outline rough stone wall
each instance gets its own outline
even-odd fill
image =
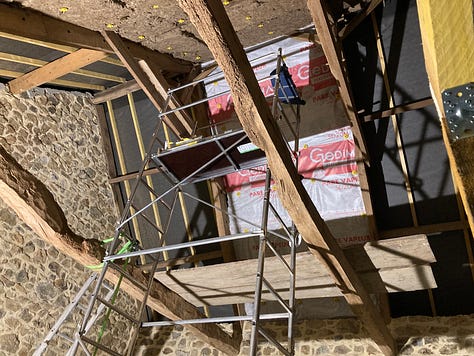
[[[14,97],[6,92],[4,86],[0,84],[0,143],[20,164],[44,183],[52,193],[62,208],[73,231],[86,238],[94,237],[101,240],[112,235],[117,215],[112,193],[107,181],[106,166],[95,108],[90,102],[90,95],[52,90],[36,89]],[[30,355],[39,344],[72,298],[91,272],[39,239],[0,199],[0,355]],[[65,351],[49,350],[48,355],[62,355]]]
[[[439,317],[404,317],[391,320],[390,329],[396,339],[401,355],[474,355],[474,315],[467,316]],[[315,320],[300,322],[295,325],[295,355],[382,355],[373,341],[369,338],[359,321],[352,319],[341,319],[339,320]],[[137,355],[144,356],[166,355],[189,356],[209,355],[220,356],[224,354],[204,343],[184,328],[179,327],[145,329],[140,341]],[[284,342],[286,337],[287,325],[277,324],[272,324],[269,330],[279,341]],[[250,323],[245,324],[240,355],[249,355]],[[259,355],[280,355],[274,346],[262,342],[259,347]]]

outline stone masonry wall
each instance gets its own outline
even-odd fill
[[[107,182],[106,166],[95,108],[90,102],[90,95],[53,90],[35,89],[17,96],[9,95],[0,83],[0,143],[20,164],[44,183],[52,193],[62,208],[73,231],[86,238],[96,238],[101,240],[113,234],[117,214],[111,190]],[[0,355],[31,355],[91,272],[40,239],[0,200]],[[49,350],[48,355],[64,355],[64,350]]]
[[[406,317],[393,319],[390,324],[390,329],[398,344],[401,355],[474,355],[474,315],[468,316],[438,317]],[[361,326],[360,322],[354,319],[342,319],[340,320],[313,320],[296,323],[294,330],[295,336],[295,355],[383,355]],[[145,330],[141,337],[137,355],[144,356],[169,355],[184,356],[196,356],[205,355],[222,356],[223,354],[204,343],[184,328],[179,327],[156,328]],[[281,342],[285,341],[287,329],[285,324],[271,324],[270,332]],[[240,355],[249,355],[250,323],[245,323],[243,338]],[[276,348],[261,340],[258,355],[280,355]]]

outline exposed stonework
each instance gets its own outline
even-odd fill
[[[112,234],[117,216],[111,190],[107,182],[105,160],[102,153],[101,142],[95,109],[89,100],[89,95],[51,90],[35,89],[18,96],[9,95],[0,85],[0,144],[25,168],[45,184],[63,209],[69,224],[74,231],[87,238],[103,239]],[[91,272],[40,239],[0,200],[0,310],[0,355],[30,355],[41,341]],[[51,349],[48,354],[65,354],[59,349]]]
[[[406,317],[393,319],[389,327],[399,346],[401,355],[462,355],[466,356],[474,354],[474,315],[468,316],[438,317]],[[296,323],[295,328],[295,355],[382,355],[376,345],[361,326],[360,322],[354,319],[343,319],[341,320],[315,320]],[[174,328],[167,328],[144,330],[137,355],[145,356],[166,355],[191,356],[208,355],[221,356],[223,354],[207,345],[179,326]],[[272,335],[277,337],[279,341],[284,342],[286,337],[286,325],[273,323],[270,328]],[[250,323],[245,323],[243,339],[240,355],[249,355]],[[260,355],[279,355],[275,347],[262,342],[259,347]]]

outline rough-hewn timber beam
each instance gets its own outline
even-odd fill
[[[53,196],[42,182],[25,170],[0,145],[0,199],[4,200],[7,205],[14,210],[21,220],[43,239],[51,244],[63,253],[67,255],[84,265],[99,265],[105,253],[98,240],[92,239],[88,240],[72,232],[67,223],[64,213],[55,200]],[[152,286],[147,304],[160,313],[173,320],[203,318],[203,314],[197,309],[178,295],[156,281]],[[196,335],[214,347],[228,354],[238,354],[239,341],[234,339],[215,324],[197,324],[188,326]],[[138,288],[125,277],[120,285],[123,290],[134,298],[141,299],[143,291]],[[129,273],[137,280],[146,283],[144,273],[137,268],[130,268]],[[113,283],[117,282],[118,278],[117,272],[110,269],[107,278]]]
[[[166,101],[167,95],[168,85],[160,73],[153,73],[145,61],[137,61],[129,51],[120,37],[115,33],[111,31],[103,31],[102,34],[106,40],[129,71],[137,83],[153,104],[159,111],[174,109],[180,105],[172,100]],[[192,135],[194,130],[192,122],[184,113],[178,111],[162,117],[166,124],[172,129],[174,133],[180,137],[188,137]]]
[[[208,46],[222,70],[229,85],[235,105],[235,110],[244,129],[254,144],[265,151],[281,201],[296,225],[314,255],[320,260],[343,293],[354,312],[362,321],[372,337],[386,355],[394,355],[396,348],[394,341],[381,316],[324,221],[319,214],[305,189],[295,168],[288,149],[261,91],[245,53],[221,2],[217,0],[178,0],[178,4],[188,15],[202,38]]]
[[[87,49],[80,49],[72,53],[64,56],[24,75],[18,78],[11,80],[8,84],[11,93],[18,94],[40,85],[51,81],[92,63],[93,63],[107,56],[105,52]]]
[[[368,158],[368,154],[365,141],[362,133],[350,84],[347,73],[347,69],[343,61],[344,57],[342,49],[342,43],[337,40],[335,32],[336,28],[335,24],[328,13],[328,7],[325,0],[308,0],[308,7],[311,13],[317,33],[331,72],[337,81],[341,97],[346,113],[351,125],[356,145],[359,149],[359,152],[356,152],[356,158],[364,160]]]
[[[103,38],[99,32],[94,31],[75,25],[60,20],[30,9],[14,7],[8,4],[0,3],[0,32],[2,32],[42,41],[50,42],[56,44],[72,46],[78,48],[85,48],[112,53],[113,51]],[[148,62],[153,62],[160,66],[163,70],[173,73],[188,73],[192,68],[192,64],[186,61],[173,58],[172,56],[148,49],[132,41],[124,40],[126,45],[135,58],[146,60]]]
[[[441,94],[444,90],[470,82],[474,82],[474,23],[473,19],[474,3],[470,0],[461,0],[454,2],[448,2],[440,0],[418,0],[417,3],[426,69],[428,74],[433,99],[435,103],[441,123],[443,137],[455,183],[458,187],[466,212],[471,230],[474,231],[474,154],[474,137],[463,138],[454,142],[449,139],[446,116],[443,107]]]

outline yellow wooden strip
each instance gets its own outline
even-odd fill
[[[33,58],[21,56],[3,52],[0,52],[0,60],[29,65],[37,67],[41,67],[47,64],[49,62]],[[98,72],[87,70],[79,69],[70,73],[74,74],[94,78],[121,83],[126,82],[125,78]]]
[[[106,56],[106,53],[100,51],[84,49],[79,49],[78,51],[67,55],[47,64],[44,66],[15,79],[9,82],[10,91],[14,94],[18,94],[25,91],[60,77],[89,64],[97,61]]]
[[[100,91],[105,89],[104,86],[86,83],[59,79],[53,80],[48,82],[48,83],[56,85],[65,87],[83,89],[96,90]],[[0,69],[0,76],[11,78],[17,78],[24,75],[24,73],[13,71],[8,70]]]
[[[37,40],[16,35],[0,31],[0,37],[17,41],[21,42],[35,45],[64,52],[69,53],[75,52],[78,48],[70,46],[65,45],[55,44],[48,42]],[[119,60],[114,58],[106,57],[101,60],[101,62],[112,64],[118,66],[123,67],[123,63]]]

